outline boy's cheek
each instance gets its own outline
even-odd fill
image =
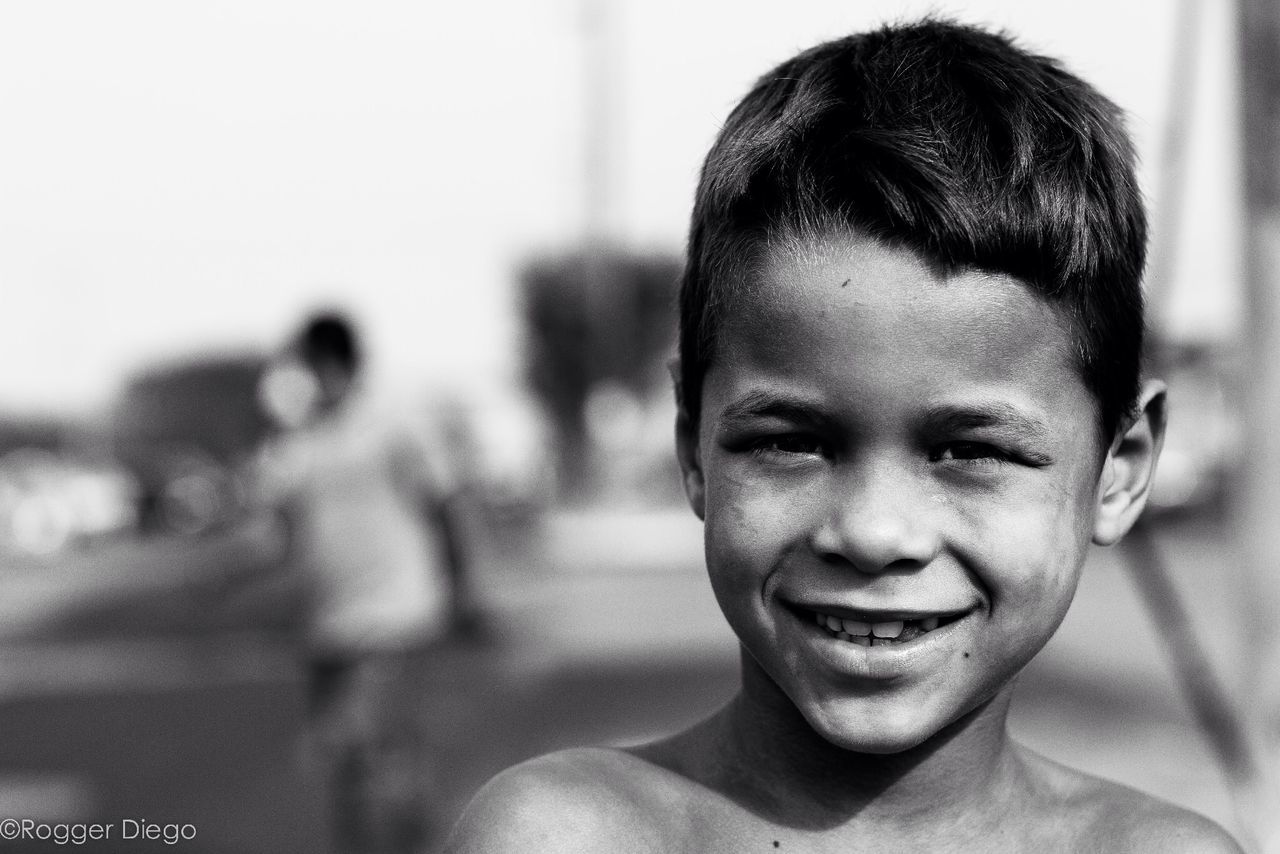
[[[1006,551],[1000,563],[975,563],[982,584],[989,599],[990,616],[997,622],[1012,627],[1018,637],[1046,641],[1058,627],[1067,612],[1080,577],[1080,562],[1067,545],[1057,552],[1049,541],[1041,541],[1040,547]],[[983,567],[995,567],[999,575],[989,574],[983,579]]]
[[[779,529],[777,505],[762,501],[723,503],[709,501],[704,533],[707,565],[712,587],[726,611],[741,607],[747,602],[760,602],[769,579],[785,561],[787,555],[793,553],[796,538]]]
[[[1069,596],[1078,579],[1082,561],[1087,552],[1090,520],[1079,508],[1063,507],[1060,503],[1026,507],[1015,504],[987,507],[985,514],[974,510],[955,517],[944,532],[947,550],[956,559],[966,565],[995,602],[1033,602],[1056,598],[1064,592]]]
[[[709,544],[713,542],[718,550],[751,559],[755,562],[766,561],[804,541],[804,531],[810,523],[804,500],[784,490],[764,489],[756,485],[725,481],[709,485],[705,520]]]
[[[718,506],[709,501],[705,532],[708,565],[713,573],[743,575],[753,574],[753,567],[768,560],[766,556],[770,539],[767,526],[753,523],[747,510],[739,505]]]
[[[1092,531],[1095,492],[1092,479],[1080,478],[1067,483],[1051,480],[1009,492],[997,498],[990,496],[958,497],[946,503],[954,514],[948,532],[960,543],[976,534],[979,541],[1028,555],[1043,553],[1047,558],[1081,550],[1086,546]]]

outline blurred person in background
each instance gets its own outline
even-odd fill
[[[288,348],[263,375],[260,399],[281,430],[263,448],[257,474],[259,497],[278,512],[287,532],[286,562],[299,583],[303,602],[302,643],[307,669],[310,748],[324,780],[336,843],[340,851],[385,852],[418,850],[432,836],[431,771],[414,692],[427,687],[416,676],[426,658],[450,633],[474,628],[454,479],[424,418],[395,417],[396,407],[376,406],[362,383],[362,346],[351,321],[338,312],[324,312],[310,318]]]

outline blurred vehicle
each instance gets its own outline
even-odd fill
[[[0,457],[0,550],[35,556],[51,555],[71,545],[110,535],[134,530],[137,524],[137,481],[123,466],[108,460],[91,461],[41,448],[21,447]]]
[[[206,356],[147,370],[129,381],[111,413],[109,428],[115,453],[136,476],[140,485],[139,502],[141,526],[145,532],[199,535],[233,523],[244,513],[244,496],[239,474],[270,428],[258,402],[258,387],[266,361],[255,353]]]

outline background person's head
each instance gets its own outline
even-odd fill
[[[1101,446],[1110,442],[1138,394],[1143,328],[1142,273],[1145,261],[1146,217],[1134,170],[1134,156],[1117,107],[1053,60],[1025,53],[1005,37],[943,21],[931,20],[908,26],[893,26],[818,45],[764,75],[731,114],[705,162],[696,196],[682,289],[679,384],[683,413],[697,423],[703,375],[718,356],[718,335],[724,319],[752,289],[758,266],[772,244],[851,229],[914,252],[946,271],[972,269],[1011,274],[1056,308],[1071,332],[1080,377],[1097,402]]]
[[[361,370],[362,357],[358,336],[350,319],[338,312],[326,311],[312,316],[304,325],[297,339],[298,356],[314,376],[317,392],[316,411],[322,413],[333,410],[345,400]]]

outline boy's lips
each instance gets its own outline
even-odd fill
[[[896,679],[932,662],[940,665],[955,636],[955,632],[980,606],[934,608],[906,607],[855,608],[847,605],[786,603],[799,624],[802,635],[809,637],[815,652],[845,673],[877,679]]]
[[[869,622],[867,634],[856,634],[846,631],[843,617],[840,631],[830,628],[831,615],[822,615],[817,611],[803,611],[797,614],[796,627],[807,640],[804,644],[828,666],[848,676],[883,681],[895,681],[902,678],[935,670],[961,651],[954,643],[970,633],[964,630],[976,608],[962,611],[934,612],[911,621],[881,618],[889,616],[901,616],[902,612],[860,612],[865,615],[878,617],[876,621],[850,621],[855,632],[865,630],[855,622]],[[935,618],[938,622],[932,629],[925,629]]]

